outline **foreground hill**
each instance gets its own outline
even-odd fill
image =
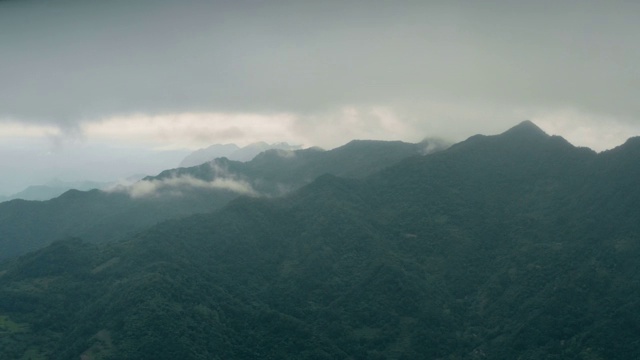
[[[241,195],[264,196],[282,195],[312,181],[316,177],[325,173],[356,178],[365,176],[407,157],[423,154],[427,148],[434,151],[444,147],[441,143],[429,142],[414,144],[399,142],[369,141],[356,141],[329,151],[310,149],[293,151],[271,150],[246,163],[221,158],[195,167],[168,170],[155,177],[149,177],[131,186],[108,191],[70,191],[57,198],[44,202],[17,200],[0,203],[0,260],[13,257],[42,247],[64,237],[80,237],[89,242],[105,242],[124,238],[161,221],[216,210]]]
[[[4,357],[43,356],[53,359],[230,359],[282,358],[319,359],[635,359],[639,357],[640,256],[639,192],[633,177],[638,175],[639,142],[634,138],[615,150],[599,154],[570,145],[562,138],[549,136],[527,121],[498,136],[476,136],[443,151],[424,157],[412,157],[363,179],[349,179],[326,175],[286,197],[271,199],[242,197],[217,212],[162,223],[125,242],[96,246],[74,238],[4,264],[0,271],[0,328],[4,333],[0,352]]]

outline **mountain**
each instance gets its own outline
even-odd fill
[[[215,210],[242,194],[256,196],[277,196],[293,190],[314,180],[317,176],[327,173],[351,177],[362,177],[409,156],[417,156],[422,153],[425,147],[434,147],[428,143],[411,144],[399,142],[363,141],[354,142],[330,151],[311,149],[291,151],[279,150],[270,150],[253,160],[245,163],[222,158],[195,167],[167,170],[154,177],[148,177],[130,186],[121,186],[105,191],[70,191],[57,198],[42,202],[16,200],[0,203],[0,259],[10,258],[46,245],[57,239],[68,237],[80,237],[90,242],[106,242],[124,238],[164,220]]]
[[[28,187],[21,191],[11,196],[7,200],[13,199],[36,200],[42,201],[43,200],[48,200],[59,196],[65,192],[73,188],[67,187],[57,187],[45,185],[34,185]]]
[[[234,144],[215,144],[203,149],[197,150],[185,157],[181,162],[179,166],[182,167],[193,167],[211,161],[215,159],[224,157],[231,160],[242,161],[242,162],[251,160],[258,154],[264,151],[272,149],[287,150],[296,150],[301,148],[298,146],[293,146],[286,143],[280,143],[270,144],[263,142],[256,142],[241,148]]]
[[[232,160],[243,161],[248,161],[252,159],[257,155],[265,151],[273,149],[278,150],[295,150],[300,149],[300,146],[290,145],[286,143],[280,143],[270,144],[263,142],[256,142],[241,148],[230,154],[228,158]]]
[[[189,167],[196,166],[214,159],[224,157],[228,157],[234,152],[241,148],[234,144],[215,144],[206,148],[197,150],[193,152],[188,155],[180,162],[179,167]]]
[[[185,192],[178,196],[152,196],[144,198],[132,198],[126,193],[93,190],[85,192],[74,190],[70,190],[59,197],[48,201],[34,201],[16,200],[0,203],[0,259],[10,258],[44,246],[57,239],[73,236],[80,237],[92,242],[102,242],[113,241],[130,236],[143,229],[164,220],[214,210],[238,196],[236,192],[223,189],[211,191],[206,190]]]
[[[294,150],[270,149],[259,154],[247,162],[233,161],[226,158],[220,158],[194,167],[173,169],[162,172],[157,176],[144,179],[153,182],[170,181],[177,178],[192,178],[209,182],[222,178],[242,182],[262,195],[277,196],[309,183],[317,177],[326,173],[351,178],[362,178],[408,157],[424,155],[427,150],[434,152],[446,148],[446,144],[433,140],[428,140],[415,144],[392,141],[354,140],[343,146],[327,151],[317,148]]]
[[[599,153],[573,146],[561,138],[545,134],[530,123],[523,123],[497,136],[475,136],[435,154],[410,157],[358,179],[326,174],[282,197],[239,197],[217,211],[164,222],[121,242],[96,245],[73,239],[57,242],[46,248],[0,264],[0,332],[0,352],[6,359],[20,357],[119,359],[245,359],[268,358],[325,359],[634,359],[640,357],[638,299],[640,292],[640,234],[637,181],[639,145],[636,138],[611,151]]]
[[[59,180],[55,180],[43,185],[35,185],[29,186],[23,190],[10,196],[0,198],[0,202],[16,199],[31,200],[42,201],[51,199],[59,196],[68,191],[73,189],[77,190],[86,191],[94,189],[101,189],[109,186],[109,183],[103,182],[86,181],[76,182],[64,182]]]

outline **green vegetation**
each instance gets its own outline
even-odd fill
[[[24,324],[25,331],[1,338],[0,358],[21,359],[29,352],[56,359],[248,359],[640,359],[640,262],[640,189],[628,176],[639,174],[640,143],[632,141],[617,149],[600,154],[571,146],[561,138],[550,137],[526,122],[500,136],[472,138],[445,151],[422,157],[411,157],[363,179],[350,179],[326,174],[284,198],[237,198],[219,211],[163,222],[121,242],[96,245],[70,238],[0,265],[0,313],[13,323]]]
[[[80,237],[90,242],[101,243],[126,239],[138,232],[161,221],[216,210],[239,196],[239,193],[227,189],[185,186],[180,188],[157,189],[157,193],[133,199],[123,192],[104,192],[96,190],[84,192],[72,190],[57,198],[45,202],[17,200],[0,203],[0,260],[14,257],[47,245],[56,240],[71,237]],[[400,142],[366,141],[354,141],[344,146],[330,151],[307,149],[285,154],[275,150],[264,152],[252,161],[244,163],[223,158],[195,167],[168,170],[155,177],[147,177],[145,181],[159,181],[182,176],[208,181],[223,179],[242,182],[250,185],[259,195],[270,196],[282,195],[311,182],[318,176],[327,173],[342,176],[361,178],[407,157],[422,153],[427,146],[437,149],[445,147],[439,143],[425,143],[411,144]]]
[[[4,334],[5,335],[25,332],[27,330],[27,326],[23,324],[18,324],[12,321],[6,316],[1,316],[0,314],[0,334]]]

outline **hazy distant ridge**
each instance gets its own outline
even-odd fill
[[[300,149],[300,146],[290,145],[286,143],[281,143],[269,144],[265,142],[256,142],[243,147],[240,147],[234,144],[215,144],[203,149],[200,149],[195,151],[184,158],[179,165],[181,167],[187,167],[196,166],[215,159],[225,157],[231,160],[242,161],[248,161],[252,159],[258,154],[269,149],[292,150]]]
[[[4,196],[0,197],[0,202],[9,200],[18,199],[37,201],[42,201],[51,199],[59,196],[68,191],[73,189],[78,190],[85,191],[93,189],[103,189],[111,184],[111,183],[106,182],[84,181],[70,182],[55,180],[43,185],[32,185],[19,192],[9,196]]]

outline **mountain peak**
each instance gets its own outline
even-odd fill
[[[503,133],[503,135],[508,135],[529,136],[527,137],[534,136],[539,137],[541,136],[545,138],[550,137],[544,131],[530,120],[525,120]]]
[[[636,148],[640,147],[640,136],[633,136],[635,137],[630,137],[622,146],[630,148]]]
[[[616,156],[621,156],[619,155],[628,156],[631,158],[636,159],[639,154],[640,156],[640,136],[636,136],[628,139],[625,143],[614,148],[601,153],[607,156],[613,155]]]
[[[460,143],[453,145],[450,149],[457,151],[472,148],[476,151],[478,146],[482,147],[491,146],[497,146],[504,150],[505,148],[529,151],[535,148],[540,149],[547,148],[547,146],[552,146],[558,148],[573,148],[573,146],[562,137],[549,135],[531,121],[526,120],[500,134],[487,136],[485,135],[475,135]]]

